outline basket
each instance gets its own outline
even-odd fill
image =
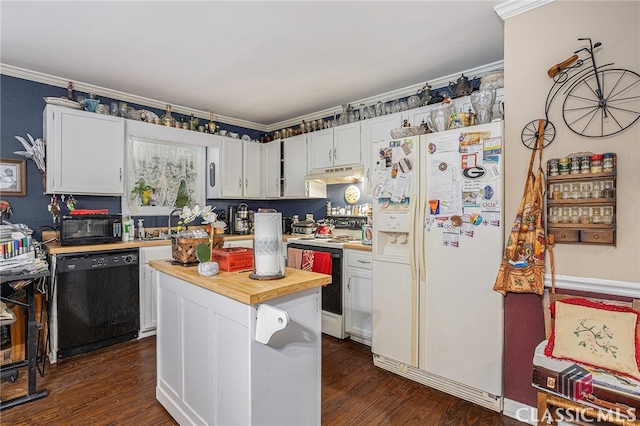
[[[197,263],[198,260],[196,254],[196,246],[201,243],[209,244],[209,238],[193,238],[173,237],[172,235],[172,255],[173,259],[182,264],[188,264]]]

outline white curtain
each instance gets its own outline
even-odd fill
[[[153,188],[151,196],[150,206],[173,207],[181,207],[185,205],[192,207],[196,204],[204,205],[204,170],[203,170],[205,151],[203,147],[193,146],[157,141],[152,141],[131,136],[129,147],[129,157],[128,184],[129,192],[142,179],[145,183]],[[129,203],[130,211],[135,214],[141,205],[140,197],[130,192]]]

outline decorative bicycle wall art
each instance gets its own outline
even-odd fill
[[[545,148],[555,139],[556,128],[549,120],[549,111],[552,103],[559,94],[565,97],[562,107],[563,120],[570,130],[579,135],[590,138],[603,138],[623,132],[637,122],[640,117],[640,75],[633,71],[613,67],[613,63],[597,66],[593,50],[603,45],[599,42],[593,44],[591,38],[579,38],[578,41],[588,41],[590,46],[579,49],[570,57],[564,61],[551,67],[547,73],[554,82],[546,98],[543,135]],[[521,134],[521,141],[527,148],[536,149],[536,142],[540,134],[538,126],[540,118],[526,124]],[[579,58],[581,53],[584,58]]]

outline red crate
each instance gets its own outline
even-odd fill
[[[230,248],[212,249],[211,260],[217,262],[219,265],[220,270],[231,272],[249,270],[253,270],[253,249],[241,247],[234,247]]]

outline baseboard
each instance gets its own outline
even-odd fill
[[[503,415],[534,426],[537,425],[537,408],[506,398],[504,398],[503,403]]]

